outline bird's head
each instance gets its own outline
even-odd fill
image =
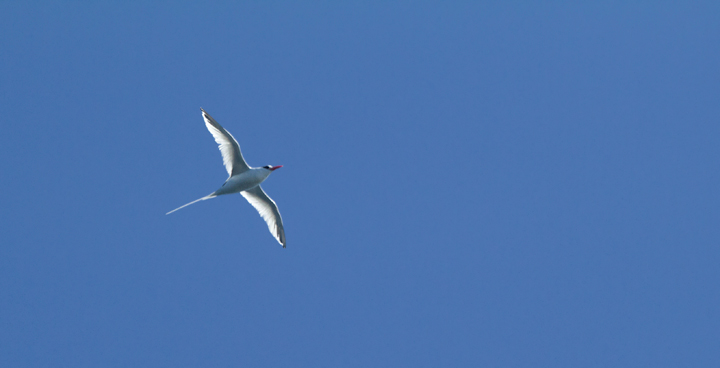
[[[269,171],[273,171],[282,167],[283,167],[283,165],[275,166],[269,165],[265,165],[267,166],[263,166],[263,168],[269,170]]]

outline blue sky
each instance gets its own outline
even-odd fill
[[[125,3],[3,2],[0,6],[0,105],[4,111],[0,139],[0,365],[4,367],[562,367],[717,366],[720,362],[719,208],[720,112],[720,8],[715,2],[604,2],[597,4],[514,2],[349,2]],[[282,250],[254,209],[238,194],[204,201],[167,216],[164,212],[216,190],[226,178],[220,155],[200,116],[202,106],[236,137],[250,166],[284,165],[263,185],[284,216],[288,248]]]

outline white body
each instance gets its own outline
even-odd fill
[[[217,196],[220,195],[237,193],[251,189],[265,181],[272,171],[261,168],[253,168],[236,175],[232,176],[224,183],[222,187],[215,191],[213,194]]]
[[[258,168],[249,167],[242,156],[239,145],[232,135],[216,122],[211,116],[201,109],[206,126],[217,142],[223,158],[223,162],[229,175],[222,187],[209,195],[195,200],[167,213],[169,214],[194,203],[227,194],[241,193],[259,213],[266,222],[271,233],[284,248],[286,243],[282,219],[276,204],[263,190],[260,185],[276,169],[283,166],[273,167],[269,165],[264,167]]]

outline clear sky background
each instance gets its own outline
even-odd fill
[[[242,3],[38,2],[0,2],[0,122],[0,367],[708,367],[720,365],[720,144],[720,7],[717,2],[602,2],[595,4],[516,2],[246,2]],[[167,216],[165,212],[217,189],[227,177],[218,149],[200,116],[202,106],[237,138],[250,166],[284,165],[263,185],[284,216],[288,247],[281,249],[256,211],[238,194],[202,202]]]

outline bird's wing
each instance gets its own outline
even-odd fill
[[[238,143],[231,134],[227,131],[211,117],[208,113],[201,109],[204,120],[207,128],[213,136],[219,146],[223,159],[223,163],[229,175],[232,176],[243,172],[249,169],[249,167],[243,157]]]
[[[263,190],[259,184],[251,189],[241,192],[244,198],[248,200],[251,205],[255,208],[266,222],[271,233],[284,248],[286,245],[286,241],[282,219],[276,204]]]

